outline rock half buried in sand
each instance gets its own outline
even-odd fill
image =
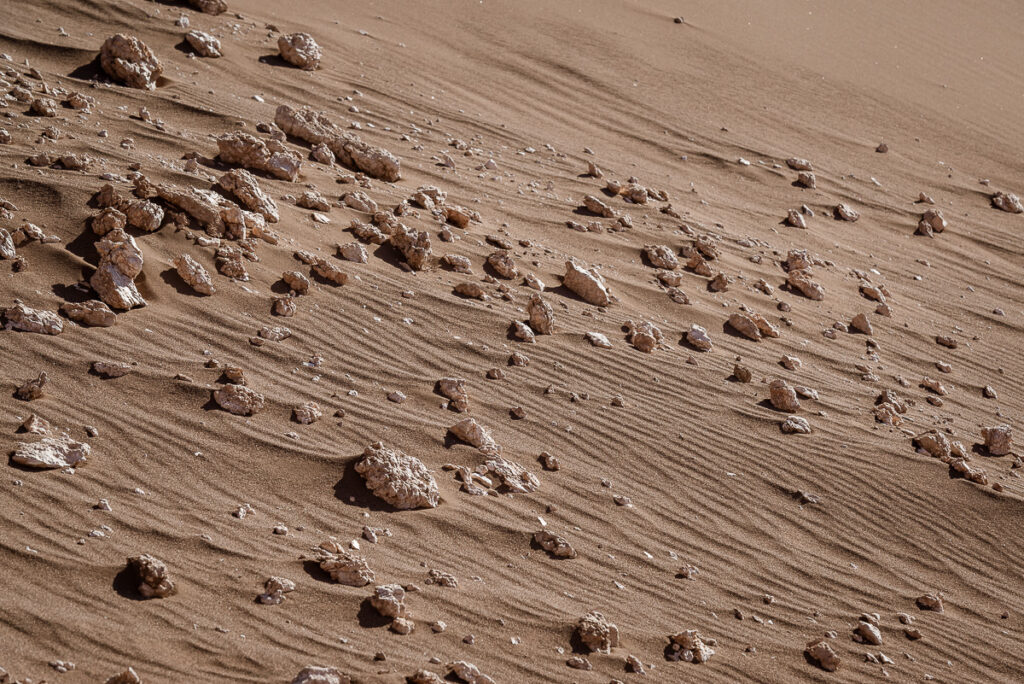
[[[789,434],[810,434],[812,431],[810,424],[805,418],[797,416],[788,416],[780,425],[782,432]]]
[[[349,676],[344,674],[339,670],[333,667],[309,665],[303,668],[292,681],[291,684],[351,684],[351,680]]]
[[[839,666],[840,662],[840,658],[827,639],[822,638],[811,641],[806,646],[805,653],[810,660],[823,670],[830,672],[834,672]]]
[[[1011,193],[997,192],[992,196],[991,201],[994,207],[1006,212],[1018,214],[1024,213],[1024,206],[1019,198],[1015,195]]]
[[[350,552],[334,541],[328,541],[322,543],[314,550],[321,569],[328,573],[335,582],[349,586],[364,586],[374,582],[375,576],[374,572],[369,569],[366,559]]]
[[[391,182],[401,179],[400,160],[385,149],[369,145],[353,134],[342,129],[333,123],[325,113],[315,111],[307,107],[297,110],[287,105],[280,105],[276,110],[275,123],[287,134],[305,141],[314,145],[325,144],[341,163],[349,167],[357,169],[372,177]]]
[[[228,384],[213,393],[215,402],[225,410],[235,415],[250,416],[262,410],[265,404],[265,397],[261,394],[242,385],[236,384]]]
[[[148,554],[142,554],[128,558],[127,565],[128,570],[136,573],[138,582],[137,591],[145,598],[162,598],[170,596],[176,593],[177,589],[169,574],[166,564],[162,561]]]
[[[534,533],[533,537],[534,541],[546,551],[555,557],[572,559],[577,557],[577,553],[568,540],[558,535],[546,530],[542,530]]]
[[[201,12],[214,15],[217,15],[227,11],[228,8],[226,0],[188,0],[190,5]]]
[[[569,289],[589,303],[598,306],[606,306],[612,303],[607,287],[603,278],[595,268],[581,268],[571,261],[566,261],[566,273],[563,277],[563,284]]]
[[[58,314],[48,311],[38,310],[27,307],[19,300],[15,300],[15,305],[3,310],[4,320],[4,329],[35,333],[39,334],[56,335],[63,331],[63,321]]]
[[[397,450],[386,447],[379,441],[365,448],[362,459],[355,464],[355,469],[364,479],[369,490],[376,496],[398,509],[434,508],[438,506],[440,497],[436,482],[422,461]]]
[[[491,435],[489,430],[482,426],[474,418],[465,418],[449,428],[450,432],[459,439],[475,447],[483,453],[489,455],[498,455],[501,450]]]
[[[617,627],[606,619],[603,614],[597,611],[591,611],[578,620],[576,628],[576,634],[582,646],[590,652],[610,653],[611,649],[618,646],[619,640],[619,633]]]
[[[233,164],[246,168],[262,171],[276,178],[291,181],[296,179],[301,168],[302,159],[298,154],[290,150],[281,142],[273,139],[264,141],[248,134],[237,132],[222,135],[217,141],[220,159],[226,163]]]
[[[157,80],[163,71],[162,65],[151,50],[138,38],[119,33],[108,38],[100,48],[100,65],[109,76],[133,88],[155,90]]]
[[[27,467],[45,469],[72,467],[85,463],[90,453],[90,448],[88,444],[75,441],[66,435],[56,438],[46,438],[34,443],[21,443],[12,456],[13,462]]]
[[[694,663],[706,663],[715,652],[707,645],[696,630],[687,630],[670,636],[670,643],[671,653],[666,657],[673,661],[683,660]]]
[[[322,50],[310,34],[302,32],[279,36],[278,42],[279,51],[283,60],[303,70],[312,71],[319,68],[322,57]]]
[[[202,57],[213,58],[218,58],[222,56],[220,40],[210,34],[196,30],[192,30],[185,35],[185,39],[193,50]]]

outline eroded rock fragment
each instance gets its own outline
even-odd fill
[[[376,586],[374,592],[370,599],[370,603],[383,617],[398,618],[404,618],[409,614],[405,603],[406,591],[400,584],[389,584]]]
[[[981,433],[985,447],[990,455],[997,456],[1002,456],[1011,453],[1013,447],[1012,442],[1012,427],[1006,423],[991,427],[983,427]]]
[[[577,552],[571,545],[568,540],[563,537],[546,530],[542,530],[534,533],[533,538],[538,545],[553,556],[557,557],[570,559],[577,557]]]
[[[706,663],[715,652],[706,644],[697,630],[686,630],[686,631],[670,636],[671,654],[667,657],[671,660],[683,660],[694,663]]]
[[[143,256],[133,237],[118,229],[109,231],[104,238],[96,243],[96,248],[101,256],[97,269],[90,279],[90,284],[103,302],[113,309],[126,310],[139,306],[145,306],[146,302],[135,286],[134,279],[141,272],[143,264]]]
[[[226,191],[232,194],[247,209],[264,217],[268,222],[275,223],[279,221],[279,215],[276,203],[273,199],[264,193],[255,177],[245,169],[232,169],[219,178],[218,184]]]
[[[611,298],[603,278],[595,268],[581,268],[571,261],[566,261],[566,273],[563,277],[563,284],[585,301],[595,306],[606,306],[611,304]]]
[[[291,684],[351,684],[351,679],[335,667],[317,666],[311,665],[303,668],[292,681]]]
[[[426,266],[431,254],[431,242],[429,233],[425,231],[415,231],[411,229],[397,231],[389,240],[391,245],[401,253],[409,267],[415,270],[421,270]]]
[[[487,262],[501,278],[514,279],[519,276],[519,271],[510,250],[504,249],[500,249],[488,256]]]
[[[648,245],[643,248],[644,254],[653,266],[660,269],[674,270],[679,267],[679,261],[672,249],[663,245]]]
[[[369,490],[376,496],[398,509],[436,508],[441,500],[436,482],[421,460],[398,450],[386,447],[379,441],[365,448],[362,458],[355,464],[355,469],[364,479]]]
[[[808,658],[822,669],[828,672],[833,672],[837,670],[840,664],[841,660],[837,653],[827,639],[822,638],[808,642],[805,652]]]
[[[797,416],[788,416],[780,425],[781,432],[788,434],[810,434],[812,431],[810,424],[805,418]]]
[[[283,60],[303,70],[311,71],[319,69],[323,51],[310,34],[302,32],[279,36],[278,47]]]
[[[264,141],[246,133],[237,131],[220,136],[217,141],[220,159],[226,163],[264,172],[278,179],[294,181],[300,172],[302,160],[300,156],[286,147],[282,142],[272,139]]]
[[[100,65],[109,76],[133,88],[153,90],[156,86],[157,80],[163,72],[162,65],[151,50],[138,38],[119,33],[108,38],[100,48]]]
[[[214,391],[214,399],[219,406],[230,413],[242,416],[251,416],[262,410],[265,404],[265,396],[241,384],[228,384],[223,387]]]
[[[65,434],[57,438],[46,437],[37,442],[20,444],[11,457],[13,462],[26,467],[42,469],[52,469],[78,466],[86,462],[90,453],[90,448],[88,444],[75,441]]]
[[[538,334],[547,335],[551,335],[554,322],[554,312],[552,307],[538,294],[532,294],[527,307],[530,327]]]
[[[162,561],[148,554],[143,554],[128,558],[127,565],[128,570],[135,573],[138,581],[137,589],[140,595],[146,598],[164,598],[175,594],[177,590],[175,584],[171,579],[166,564]]]
[[[82,303],[65,302],[61,308],[62,312],[71,320],[86,326],[99,327],[111,327],[116,321],[116,317],[113,311],[100,300],[90,300]]]
[[[812,279],[810,271],[806,269],[790,270],[786,280],[790,286],[799,291],[808,298],[816,301],[820,301],[824,299],[824,287]]]
[[[213,58],[218,58],[222,56],[221,45],[220,41],[214,36],[208,33],[197,30],[192,30],[185,34],[185,39],[195,52],[202,57]]]
[[[335,582],[349,586],[363,586],[373,583],[376,575],[369,568],[365,558],[352,553],[334,541],[325,541],[315,549],[316,559],[321,569],[328,573]]]
[[[619,642],[619,633],[617,627],[606,619],[603,614],[597,611],[591,611],[578,620],[576,628],[576,634],[580,643],[590,652],[610,653],[612,648],[617,647]]]
[[[5,321],[3,329],[41,334],[52,335],[60,334],[63,330],[63,321],[58,314],[48,311],[32,309],[26,306],[19,300],[15,300],[15,305],[2,310]]]
[[[214,294],[215,290],[211,276],[204,267],[187,254],[182,254],[174,259],[173,264],[178,274],[186,284],[199,294],[208,296]]]
[[[994,194],[991,199],[993,206],[1003,211],[1017,214],[1024,213],[1024,205],[1021,201],[1015,194],[1002,192],[1001,191]]]
[[[442,394],[450,400],[452,408],[459,412],[466,412],[468,409],[468,392],[465,385],[466,379],[451,377],[440,378],[438,383],[439,389]]]

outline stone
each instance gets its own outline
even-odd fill
[[[244,169],[232,169],[219,178],[218,184],[226,191],[234,196],[246,209],[259,214],[268,222],[275,223],[279,221],[279,213],[275,201],[264,193],[255,177],[248,171]]]
[[[126,234],[123,230],[116,229],[108,232],[104,238],[96,243],[96,248],[101,256],[97,269],[90,279],[90,284],[103,302],[113,309],[125,310],[146,305],[146,301],[138,291],[134,283],[135,277],[141,272],[143,264],[143,256],[133,237]]]
[[[798,175],[797,181],[796,181],[799,186],[809,189],[814,189],[816,186],[816,179],[814,173],[807,171],[801,171]]]
[[[417,231],[406,229],[397,232],[389,238],[390,244],[402,255],[409,267],[415,270],[421,270],[426,266],[431,253],[431,242],[429,233],[425,231]]]
[[[320,407],[316,402],[308,401],[299,406],[293,408],[293,417],[295,421],[301,424],[306,425],[314,423],[323,416],[323,412]]]
[[[124,209],[127,225],[148,232],[153,232],[160,228],[164,217],[164,211],[160,206],[148,200],[137,200],[128,204]]]
[[[187,254],[182,254],[174,259],[173,264],[178,274],[186,284],[199,294],[208,296],[214,294],[215,290],[211,276],[204,267]]]
[[[321,258],[317,258],[312,265],[312,272],[318,276],[336,285],[345,285],[348,281],[349,277],[335,262]]]
[[[128,667],[127,669],[117,674],[106,679],[104,684],[142,684],[142,680],[132,667]]]
[[[6,260],[15,259],[17,256],[16,249],[11,234],[8,230],[0,228],[0,260]]]
[[[797,416],[788,416],[780,425],[781,432],[788,434],[810,434],[812,431],[810,424],[805,418]]]
[[[471,261],[466,256],[448,254],[441,257],[441,263],[455,272],[458,273],[471,275],[473,273]]]
[[[708,646],[696,630],[687,630],[669,637],[671,651],[670,660],[683,660],[694,663],[706,663],[716,652]]]
[[[134,88],[152,90],[156,88],[157,81],[163,71],[162,65],[151,50],[138,38],[119,33],[106,39],[100,49],[100,66],[112,78]]]
[[[510,250],[500,249],[488,256],[487,262],[496,273],[501,277],[507,279],[516,279],[520,274]]]
[[[644,254],[648,260],[655,268],[671,270],[676,270],[679,266],[679,262],[675,254],[669,247],[662,245],[648,245],[643,248]]]
[[[812,279],[809,269],[796,269],[789,272],[787,278],[787,282],[790,286],[799,291],[806,297],[815,301],[820,301],[824,299],[825,290],[821,285]]]
[[[177,592],[176,586],[170,577],[166,564],[162,561],[148,554],[142,554],[137,556],[129,557],[127,561],[127,569],[134,573],[138,582],[137,591],[144,598],[164,598],[172,595]]]
[[[389,584],[376,586],[374,592],[370,599],[370,603],[383,617],[398,618],[405,618],[409,613],[405,604],[406,590],[399,584]]]
[[[489,473],[494,473],[506,488],[515,493],[525,494],[534,492],[541,486],[538,478],[521,465],[503,458],[495,458],[485,462],[484,466]]]
[[[944,612],[943,600],[940,595],[932,594],[924,594],[916,599],[917,606],[922,610],[927,610],[942,613]]]
[[[785,220],[784,219],[785,224],[795,228],[806,229],[807,225],[806,220],[799,210],[793,209],[789,209],[787,213]]]
[[[351,684],[351,679],[336,668],[330,667],[310,665],[303,668],[292,681],[291,684]]]
[[[91,225],[93,232],[99,236],[103,236],[112,230],[117,229],[123,230],[127,225],[128,219],[126,215],[121,211],[113,207],[105,207],[97,215],[92,218]],[[127,208],[127,202],[124,207]]]
[[[26,467],[42,469],[52,469],[72,467],[76,467],[86,462],[90,453],[90,448],[88,444],[75,441],[65,434],[57,438],[45,437],[37,442],[19,444],[11,457],[13,462]]]
[[[780,333],[762,316],[750,311],[744,312],[736,312],[730,315],[728,323],[732,328],[742,335],[753,340],[759,340],[763,337],[779,337]]]
[[[586,332],[586,338],[593,346],[601,348],[609,349],[613,347],[612,343],[609,340],[606,335],[596,332]]]
[[[294,591],[296,586],[294,581],[280,577],[269,577],[265,583],[265,592],[256,598],[264,605],[278,605],[283,602],[285,594]]]
[[[469,399],[465,379],[450,377],[445,377],[438,381],[439,390],[444,396],[450,400],[450,406],[458,412],[465,412],[469,409],[468,404]]]
[[[1024,213],[1024,205],[1018,197],[1012,193],[996,192],[991,199],[993,206],[1003,211],[1017,214]]]
[[[589,671],[593,669],[593,666],[589,659],[583,656],[575,655],[566,660],[566,664],[568,667],[579,670]]]
[[[995,456],[1002,456],[1011,453],[1013,447],[1012,442],[1012,427],[1006,423],[991,427],[983,427],[981,433],[985,447],[990,455]]]
[[[70,320],[83,325],[94,327],[112,327],[116,321],[116,317],[113,311],[100,300],[90,300],[82,303],[65,302],[60,309]]]
[[[835,217],[843,221],[854,222],[860,218],[860,214],[845,203],[838,203],[834,209],[834,213]]]
[[[125,376],[130,373],[133,369],[131,364],[120,362],[116,362],[94,361],[91,367],[93,371],[104,378],[111,379]]]
[[[513,334],[516,338],[529,343],[535,343],[536,341],[534,331],[526,324],[517,320],[513,320],[511,324]]]
[[[302,160],[298,154],[290,150],[281,142],[273,139],[264,141],[246,133],[237,131],[220,136],[217,141],[220,159],[226,163],[260,171],[282,180],[294,181],[300,172]]]
[[[772,406],[779,410],[790,412],[794,412],[800,409],[800,404],[795,391],[784,379],[776,379],[769,385],[770,399]]]
[[[563,284],[570,290],[582,298],[586,302],[596,306],[607,306],[611,304],[611,298],[603,278],[595,268],[581,268],[571,261],[565,261],[566,272],[563,278]]]
[[[455,676],[458,680],[467,684],[495,684],[495,681],[490,677],[482,673],[479,668],[475,665],[466,661],[455,661],[447,664],[446,667],[450,675]]]
[[[859,639],[860,642],[871,645],[881,645],[882,641],[882,637],[877,625],[870,622],[862,620],[858,624],[854,631],[855,638]]]
[[[922,214],[917,229],[917,234],[929,236],[933,236],[933,233],[942,233],[948,225],[940,210],[936,209],[929,209]]]
[[[841,660],[827,639],[822,638],[808,642],[805,651],[806,656],[819,667],[828,672],[833,672],[838,669]]]
[[[63,321],[58,314],[48,311],[38,310],[27,307],[19,300],[15,300],[15,304],[11,307],[2,310],[5,321],[3,329],[41,334],[52,335],[60,334],[63,330]]]
[[[648,321],[640,321],[638,324],[630,320],[626,322],[625,326],[627,329],[628,338],[635,348],[641,351],[648,353],[663,345],[663,335],[661,330]]]
[[[369,569],[366,559],[350,552],[334,541],[326,541],[314,549],[316,560],[322,570],[328,573],[333,581],[343,585],[359,587],[373,583],[375,579],[375,573]]]
[[[869,335],[873,335],[873,329],[871,324],[867,317],[864,313],[859,313],[851,319],[850,328],[864,334]]]
[[[786,160],[786,163],[791,169],[799,171],[811,171],[813,170],[811,162],[805,159],[793,157]]]
[[[218,15],[228,10],[226,0],[188,0],[190,5],[201,12],[214,15]]]
[[[583,198],[583,205],[590,213],[606,218],[615,218],[617,215],[614,210],[601,200],[593,196],[588,195]]]
[[[351,242],[343,245],[338,245],[338,250],[340,255],[343,259],[357,263],[367,263],[368,259],[368,255],[366,249],[359,242]]]
[[[185,34],[185,39],[195,53],[203,57],[212,58],[218,58],[222,56],[222,50],[220,41],[212,35],[198,30],[192,30]]]
[[[530,298],[527,308],[530,326],[536,334],[547,335],[551,335],[554,323],[554,312],[552,307],[538,294],[533,294]]]
[[[48,433],[52,428],[49,422],[33,413],[22,424],[22,429],[27,433],[44,435]]]
[[[323,51],[313,38],[308,33],[300,32],[280,36],[278,40],[278,47],[283,60],[303,70],[311,71],[319,69]]]
[[[465,297],[479,299],[485,299],[487,296],[483,288],[479,283],[473,282],[463,282],[457,284],[454,289],[454,292]]]
[[[577,552],[571,545],[568,540],[563,537],[546,530],[541,530],[533,534],[534,541],[543,549],[555,557],[571,559],[577,557]]]
[[[320,192],[313,190],[308,190],[303,193],[296,202],[296,206],[312,210],[324,212],[329,212],[331,208],[331,204]]]
[[[214,399],[221,408],[235,415],[246,416],[254,415],[264,408],[265,402],[265,396],[247,387],[237,384],[228,384],[213,392]]]
[[[379,441],[365,448],[362,458],[355,464],[355,470],[365,479],[367,488],[376,496],[398,509],[433,508],[439,506],[440,496],[436,481],[421,460],[398,450],[386,447]]]
[[[713,345],[706,329],[700,325],[692,324],[686,335],[687,342],[696,349],[700,351],[710,351]]]
[[[602,613],[595,611],[591,611],[579,619],[576,626],[576,635],[581,645],[589,652],[610,653],[612,648],[617,647],[619,643],[619,633],[617,627],[606,619]]]

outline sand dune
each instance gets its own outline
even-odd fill
[[[127,229],[145,260],[133,281],[146,306],[118,312],[113,327],[82,327],[64,316],[57,336],[0,329],[4,469],[0,507],[0,663],[13,681],[94,682],[133,668],[144,682],[291,681],[307,665],[329,666],[360,682],[401,682],[421,668],[450,678],[446,664],[466,660],[498,682],[637,682],[626,657],[638,658],[651,681],[1024,681],[1024,540],[1020,450],[986,449],[981,428],[1020,422],[1024,337],[1024,217],[993,207],[995,192],[1022,194],[1021,7],[1009,2],[847,3],[428,2],[229,1],[225,14],[201,13],[185,2],[35,0],[6,13],[0,33],[6,143],[0,146],[0,198],[14,205],[0,219],[23,261],[0,260],[0,306],[50,311],[97,298],[89,282],[101,261],[97,193],[108,183],[131,201],[135,171],[152,183],[217,191],[228,209],[239,199],[215,186],[234,165],[218,157],[218,137],[239,131],[282,144],[303,161],[294,183],[251,168],[259,188],[277,204],[279,241],[221,239],[221,246],[251,248],[247,282],[222,275],[204,227],[144,187],[138,191],[165,212],[159,230]],[[340,129],[399,158],[402,178],[391,183],[311,159],[313,145],[273,126],[278,105],[324,111]],[[419,459],[438,483],[438,507],[399,511],[371,493],[354,465],[377,441]],[[480,471],[492,456],[454,437],[449,428],[468,415],[490,431],[502,454],[539,478],[538,491],[475,496],[460,489],[459,467]],[[103,41],[118,32],[138,37],[163,65],[152,91],[111,82],[98,60]],[[18,447],[44,438],[21,427],[32,414],[91,449],[81,467],[37,471],[18,464]],[[375,223],[426,232],[433,250],[420,270],[396,246],[358,239],[349,225],[373,219],[340,199],[361,191],[384,212]],[[331,538],[367,560],[375,584],[357,587],[332,582],[313,549]],[[177,593],[144,600],[125,560],[146,553],[165,562]],[[513,334],[512,321],[529,321],[527,274],[542,280],[554,332],[524,343]],[[598,308],[561,283],[568,260],[599,269],[614,300]],[[807,390],[797,413],[813,432],[786,435],[768,389],[776,377]],[[369,600],[376,586],[403,584],[414,632],[398,635]],[[253,416],[232,415],[214,401],[235,366],[265,405]],[[280,58],[278,37],[297,32],[312,34],[323,52],[319,70],[303,71]],[[619,629],[618,645],[590,654],[574,634],[578,619],[597,610]],[[408,201],[424,185],[480,216],[462,227]],[[806,250],[824,297],[818,302],[785,285],[790,250]],[[916,450],[912,437],[934,429],[965,446],[967,465]],[[674,659],[670,636],[694,629],[715,653],[703,664]],[[291,270],[312,281],[291,318],[271,315]],[[183,281],[173,262],[184,253],[208,270],[216,292],[202,297]],[[741,310],[761,314],[781,335],[753,342],[726,322]],[[730,280],[724,292],[686,265],[697,238],[719,253],[706,267]],[[674,295],[643,251],[664,244],[680,263]],[[910,404],[898,427],[875,421],[876,399],[888,389]],[[465,378],[470,411],[458,414],[436,387],[442,377]],[[664,339],[648,354],[628,342],[627,323],[651,322]],[[194,57],[184,35],[195,28],[221,40],[222,58]],[[631,179],[668,199],[632,204],[605,187]],[[565,537],[578,555],[555,558],[532,540],[541,528]],[[827,673],[804,652],[821,637],[839,654],[839,668]],[[258,601],[270,576],[296,582],[277,606]],[[854,638],[862,614],[879,614],[880,646]],[[348,275],[341,286],[311,272],[301,250]],[[930,237],[914,234],[926,210],[940,209],[948,227]],[[521,274],[502,279],[487,257],[507,247]],[[90,369],[95,361],[129,362],[132,372],[109,380]],[[296,423],[292,409],[312,400],[324,411],[317,423]],[[792,157],[812,162],[815,188],[798,187]],[[322,192],[330,211],[304,209],[295,202],[307,189]],[[859,291],[864,280],[885,289],[890,316]],[[685,338],[694,323],[706,329],[714,347],[699,352]],[[44,371],[43,396],[26,402],[16,390]],[[625,219],[597,217],[582,207],[589,194]],[[362,242],[367,263],[344,260],[336,245]],[[985,484],[951,476],[951,466],[984,469]],[[56,117],[29,114],[34,98],[53,99]],[[448,254],[469,257],[471,276],[440,263]],[[96,99],[86,110],[63,104],[74,91]],[[287,340],[259,339],[263,326],[289,328]],[[803,208],[806,230],[783,224],[788,211]],[[942,595],[942,613],[917,606],[925,594]],[[453,293],[467,282],[480,284],[485,300]],[[840,202],[860,213],[855,223],[833,218]],[[848,331],[858,313],[868,316],[871,335]],[[55,160],[68,153],[91,159],[85,170]],[[431,569],[454,575],[456,588],[431,582]],[[591,345],[589,332],[604,333],[612,348]],[[749,384],[732,376],[737,363],[752,371]],[[26,221],[54,240],[28,239]],[[542,451],[558,458],[558,471],[542,467]],[[54,155],[51,166],[28,163],[40,152]],[[923,387],[926,377],[943,384],[945,396]],[[569,668],[578,655],[593,669]]]

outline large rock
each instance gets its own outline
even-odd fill
[[[103,302],[113,309],[127,310],[147,304],[135,285],[134,279],[141,272],[143,264],[143,255],[133,238],[120,229],[113,229],[104,238],[96,243],[96,247],[101,256],[97,269],[90,279],[90,284]]]
[[[144,598],[164,598],[172,595],[177,592],[176,586],[170,577],[166,564],[162,561],[148,554],[141,555],[128,558],[127,565],[128,570],[135,573],[138,581],[137,590]]]
[[[274,200],[263,192],[254,176],[244,169],[233,169],[221,177],[218,182],[222,188],[233,195],[246,208],[261,215],[270,223],[275,223],[279,221],[279,215],[277,206]]]
[[[365,448],[361,461],[356,462],[355,469],[364,479],[369,490],[376,496],[398,509],[436,508],[441,500],[436,481],[421,461],[398,450],[386,447],[379,441]]]
[[[601,612],[591,611],[579,619],[576,628],[576,634],[582,646],[590,652],[610,653],[611,649],[618,646],[619,636],[617,626],[608,621]]]
[[[322,50],[310,34],[302,32],[290,34],[281,35],[278,40],[279,51],[283,60],[303,70],[312,71],[319,68],[322,57]]]
[[[12,456],[12,460],[16,463],[27,467],[43,469],[49,469],[71,467],[80,465],[86,462],[90,452],[90,448],[88,444],[78,442],[65,435],[58,438],[44,438],[38,442],[20,444]]]
[[[103,70],[111,77],[133,88],[155,90],[157,80],[163,71],[162,65],[151,50],[138,38],[119,33],[107,39],[100,48],[100,63]]]
[[[297,153],[290,150],[278,140],[262,140],[246,133],[236,131],[221,136],[217,141],[220,159],[226,163],[264,172],[276,178],[291,181],[296,179],[301,168],[302,159]]]
[[[237,384],[228,384],[213,393],[215,402],[225,410],[235,415],[250,416],[255,414],[262,410],[265,404],[265,396],[247,387]]]
[[[14,306],[4,309],[3,313],[5,321],[4,328],[8,330],[15,330],[34,333],[52,335],[60,334],[63,329],[63,321],[58,314],[48,311],[38,310],[27,307],[19,300],[15,300]]]
[[[571,261],[566,261],[566,273],[562,280],[564,285],[587,302],[597,306],[608,306],[612,301],[603,278],[595,268],[581,268]]]

